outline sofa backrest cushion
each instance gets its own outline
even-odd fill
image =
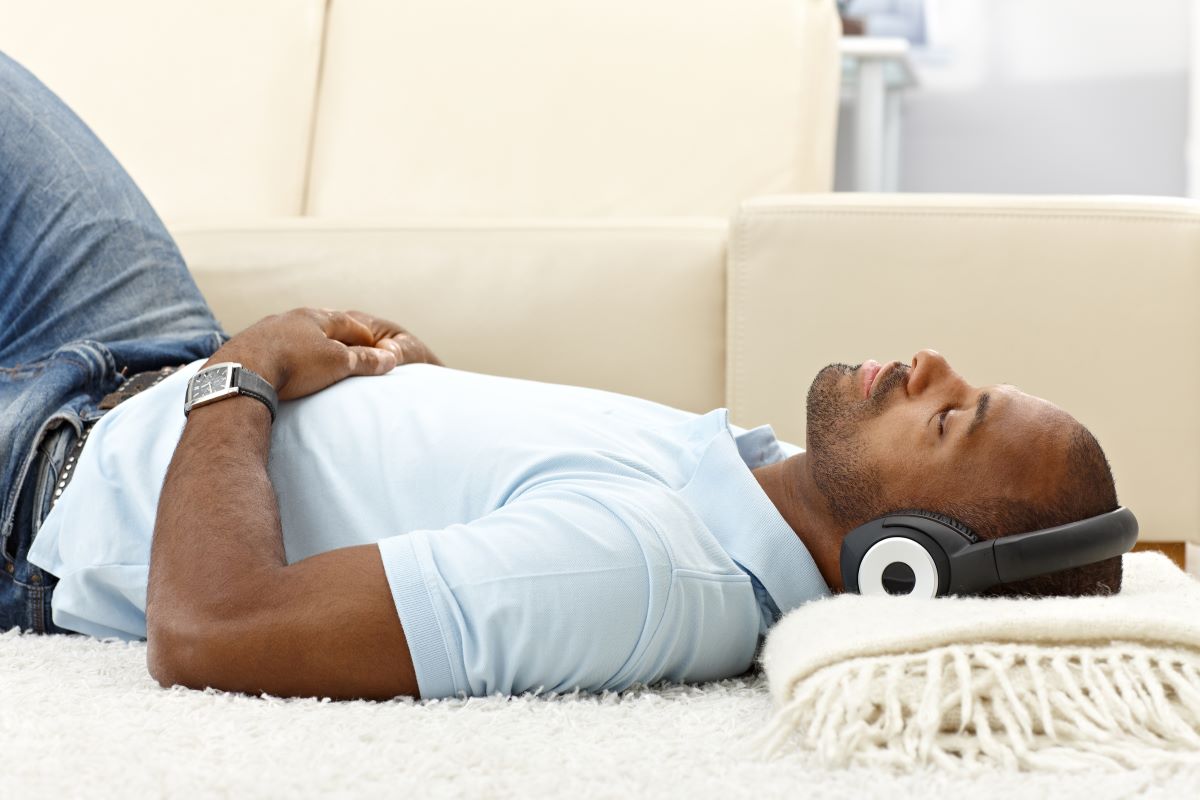
[[[301,213],[325,4],[322,0],[206,0],[202,3],[159,0],[38,0],[0,3],[0,48],[37,75],[86,121],[132,175],[161,216],[170,223],[214,217],[295,215]]]
[[[837,19],[832,0],[524,0],[502,3],[471,0],[330,0],[307,213],[324,217],[728,215],[742,197],[775,191],[821,191],[830,189],[838,78]]]
[[[725,248],[727,229],[723,221],[516,222],[467,225],[458,223],[379,226],[318,220],[279,220],[225,229],[204,226],[178,228],[174,232],[200,288],[227,331],[234,334],[269,313],[303,305],[363,310],[400,323],[424,340],[451,367],[479,372],[591,387],[630,394],[700,413],[723,405],[725,346]]]

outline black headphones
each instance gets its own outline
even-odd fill
[[[974,594],[995,586],[1097,562],[1128,552],[1137,540],[1138,524],[1132,512],[1123,506],[1108,513],[1056,527],[983,541],[963,523],[946,515],[920,510],[905,510],[884,515],[851,531],[842,542],[840,561],[845,592],[933,597],[951,594]]]

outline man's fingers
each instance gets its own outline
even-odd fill
[[[369,325],[346,312],[327,309],[310,309],[327,337],[347,345],[373,345],[377,339]]]
[[[364,324],[371,330],[374,337],[373,341],[377,342],[381,339],[406,333],[405,329],[396,323],[358,310],[351,310],[344,312],[349,316]]]
[[[426,360],[423,345],[409,334],[401,334],[388,337],[377,342],[375,346],[388,349],[396,355],[398,364],[419,363]]]
[[[386,349],[367,346],[352,346],[347,348],[349,363],[349,370],[348,375],[377,375],[387,373],[397,365],[397,359],[396,354]]]

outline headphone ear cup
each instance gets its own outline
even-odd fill
[[[905,509],[893,513],[888,516],[901,514],[926,518],[940,523],[954,530],[973,543],[978,543],[981,539],[968,525],[957,519],[940,513],[922,509]]]
[[[848,533],[842,541],[840,567],[844,591],[863,593],[896,593],[895,588],[902,582],[899,575],[911,570],[912,593],[936,596],[949,590],[951,580],[950,557],[979,541],[979,537],[960,520],[921,508],[892,512],[863,524]],[[877,551],[869,561],[867,555],[883,541],[893,541],[887,548]],[[878,562],[887,554],[889,561]]]
[[[865,595],[898,595],[930,598],[938,596],[939,582],[939,571],[934,559],[924,544],[906,536],[890,536],[879,540],[868,549],[858,565],[857,585],[859,593]]]

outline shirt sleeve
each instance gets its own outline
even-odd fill
[[[544,487],[534,491],[478,520],[437,530],[419,530],[379,541],[380,554],[413,661],[422,698],[539,692],[597,691],[619,688],[637,651],[661,618],[672,577],[670,563],[609,504],[571,487]]]

